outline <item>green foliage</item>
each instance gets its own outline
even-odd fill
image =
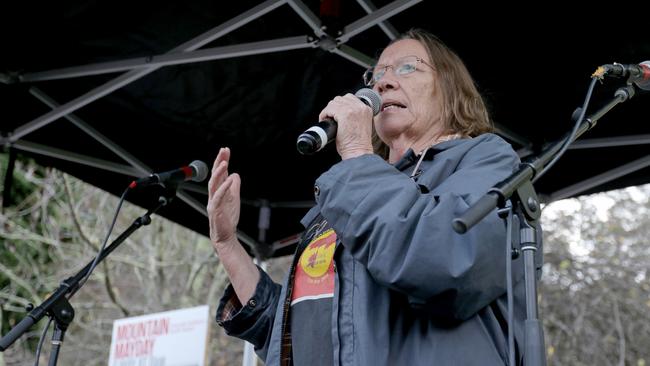
[[[20,159],[16,162],[12,177],[13,181],[11,188],[10,196],[15,205],[5,208],[0,220],[4,235],[0,236],[0,298],[2,321],[0,325],[0,330],[3,335],[25,315],[25,306],[30,303],[38,303],[41,299],[44,282],[39,276],[47,273],[47,268],[52,262],[52,256],[47,246],[43,246],[40,238],[47,229],[47,222],[53,218],[47,217],[54,213],[48,207],[49,200],[58,194],[55,190],[43,194],[40,185],[50,173],[46,170],[28,162],[26,166]],[[5,175],[8,156],[3,153],[0,157]],[[33,340],[29,346],[34,346]],[[34,271],[35,267],[41,270]]]
[[[9,194],[13,203],[25,201],[32,194],[39,189],[38,185],[35,183],[34,178],[41,180],[44,174],[44,169],[34,164],[28,159],[18,156],[19,162],[15,166],[12,176],[11,190]],[[0,156],[0,165],[1,169],[0,176],[0,186],[3,193],[4,191],[5,176],[7,173],[7,169],[9,162],[9,154],[3,152]]]

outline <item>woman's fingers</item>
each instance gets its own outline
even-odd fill
[[[221,206],[223,200],[229,192],[229,190],[233,183],[234,180],[229,177],[224,180],[224,182],[219,185],[209,199],[209,202],[212,208],[216,208]]]
[[[241,181],[240,176],[236,173],[232,173],[229,178],[231,178],[232,182],[230,187],[231,195],[238,200],[239,200],[240,194]]]
[[[225,180],[228,176],[227,172],[230,155],[230,148],[221,148],[213,164],[211,175],[210,179],[208,183],[209,195],[212,195]]]
[[[209,194],[207,208],[210,227],[210,237],[213,242],[221,242],[235,235],[240,213],[240,187],[241,183],[239,175],[235,173],[228,175],[228,169],[230,154],[230,148],[221,148],[214,162],[210,179],[208,184]]]
[[[212,171],[212,175],[208,183],[209,195],[212,195],[224,182],[228,175],[228,162],[223,161]]]

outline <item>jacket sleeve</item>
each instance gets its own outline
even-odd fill
[[[227,334],[249,342],[254,346],[257,354],[265,361],[276,311],[280,295],[281,286],[273,282],[266,272],[259,268],[260,278],[253,295],[245,305],[240,304],[232,285],[228,285],[218,307],[216,314],[216,320],[218,325],[222,326]]]
[[[425,305],[427,310],[446,318],[466,319],[505,293],[505,224],[497,217],[496,210],[465,234],[459,234],[452,230],[452,221],[486,193],[488,189],[509,175],[518,161],[518,157],[506,142],[496,136],[475,142],[458,156],[438,154],[428,169],[436,169],[425,173],[434,181],[429,193],[423,194],[412,179],[375,155],[366,155],[338,163],[316,180],[316,200],[324,217],[332,224],[343,245],[351,251],[354,258],[363,265],[377,282],[407,295],[412,305]]]

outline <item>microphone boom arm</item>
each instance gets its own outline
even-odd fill
[[[535,176],[555,155],[562,147],[568,135],[565,136],[544,149],[539,156],[528,159],[520,164],[516,171],[507,178],[494,186],[480,199],[466,210],[463,214],[458,217],[453,219],[452,226],[456,232],[461,234],[466,232],[488,214],[497,207],[504,207],[505,203],[517,190],[521,186],[528,181],[532,180]],[[633,97],[635,92],[633,85],[627,85],[617,90],[613,99],[591,115],[583,119],[572,142],[579,138],[584,133],[595,126],[598,120],[611,109],[617,105]]]
[[[74,311],[68,301],[82,285],[81,281],[85,278],[94,261],[91,261],[75,275],[63,281],[55,292],[50,295],[43,303],[33,309],[15,326],[4,336],[0,340],[0,353],[9,347],[34,324],[41,320],[46,315],[53,317],[55,321],[55,335],[62,341],[65,330],[74,317]],[[135,220],[129,227],[98,255],[97,264],[105,258],[135,231],[142,226],[148,225],[151,221],[150,216],[169,203],[175,194],[175,190],[165,190],[164,198],[162,195],[157,205]],[[56,357],[54,351],[50,357]]]
[[[524,325],[523,354],[524,365],[531,366],[545,366],[546,362],[543,329],[538,317],[537,304],[537,274],[541,266],[541,261],[537,261],[536,254],[539,250],[537,221],[541,215],[541,211],[538,199],[533,186],[535,176],[542,176],[544,166],[549,163],[548,168],[557,160],[550,162],[554,157],[558,158],[567,146],[588,130],[594,127],[598,119],[618,104],[634,96],[634,87],[629,84],[617,90],[613,99],[595,113],[588,117],[576,122],[576,127],[563,138],[544,149],[539,156],[525,161],[510,176],[493,187],[480,199],[460,216],[452,220],[452,227],[459,233],[464,233],[481,220],[498,206],[503,211],[508,199],[511,204],[508,208],[517,215],[519,223],[519,248],[509,247],[514,255],[520,251],[523,255],[526,314]],[[580,109],[579,118],[583,118],[585,110]],[[510,234],[510,225],[507,226]]]

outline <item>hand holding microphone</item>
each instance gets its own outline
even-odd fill
[[[297,148],[300,153],[304,155],[310,155],[320,150],[326,145],[336,139],[337,134],[338,124],[336,120],[332,118],[325,118],[310,128],[298,137],[297,144]],[[381,97],[373,90],[368,88],[364,88],[354,93],[356,97],[372,109],[373,115],[375,115],[379,112],[381,105]],[[336,97],[339,98],[346,98],[344,97]]]

